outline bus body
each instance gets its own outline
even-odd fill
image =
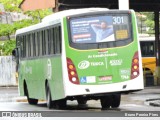
[[[84,104],[91,99],[100,99],[103,108],[118,107],[120,103],[120,97],[121,93],[126,93],[143,89],[143,78],[141,58],[136,22],[135,14],[133,10],[124,11],[114,10],[110,10],[103,8],[92,8],[88,9],[80,9],[63,11],[46,17],[39,24],[18,30],[16,33],[17,48],[16,49],[19,78],[19,85],[20,95],[27,96],[29,104],[37,104],[38,99],[47,100],[47,106],[50,108],[54,106],[65,107],[66,105],[66,100],[77,100],[79,104]],[[104,29],[99,33],[94,33],[103,28],[101,21],[105,22],[104,28],[107,28],[111,34],[99,41],[95,39],[98,37],[95,35],[100,35]],[[97,31],[93,30],[92,26],[96,27]]]
[[[146,73],[146,74],[150,75],[154,75],[155,74],[156,64],[155,44],[155,37],[147,35],[143,35],[143,34],[139,36],[140,46],[141,47],[142,61],[143,69]]]

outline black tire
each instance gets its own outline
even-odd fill
[[[25,91],[27,98],[29,104],[33,105],[37,105],[38,101],[38,99],[29,98],[29,95],[27,85],[25,85]]]
[[[38,101],[38,99],[28,98],[26,99],[28,99],[28,103],[32,105],[37,105]]]
[[[112,97],[112,103],[111,107],[114,108],[118,108],[120,104],[121,98],[121,94],[113,94]]]
[[[108,96],[104,96],[100,98],[100,102],[101,102],[102,109],[109,109],[112,104],[112,96],[110,95],[106,95]]]
[[[87,100],[83,99],[77,99],[78,104],[81,105],[79,104],[84,104],[84,106],[87,102]]]
[[[46,100],[47,106],[50,110],[53,106],[53,103],[51,95],[51,92],[48,84],[47,83],[46,90]]]
[[[55,108],[58,109],[65,109],[66,107],[66,101],[67,103],[66,99],[60,99],[62,100],[58,100],[54,101],[55,105]]]

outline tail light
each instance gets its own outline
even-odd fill
[[[67,58],[67,67],[68,71],[69,81],[75,84],[79,84],[79,80],[78,77],[75,66],[70,58]]]
[[[136,52],[135,53],[133,57],[132,62],[131,75],[131,79],[133,79],[139,76],[139,62],[138,51]]]

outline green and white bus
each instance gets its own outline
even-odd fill
[[[143,78],[140,47],[138,41],[137,27],[135,14],[133,10],[109,10],[105,8],[90,8],[86,9],[78,9],[62,11],[48,16],[43,19],[41,23],[25,28],[16,31],[16,48],[13,52],[13,55],[16,56],[18,76],[20,96],[27,96],[29,104],[37,104],[39,100],[46,100],[48,108],[65,108],[68,100],[77,100],[78,104],[86,104],[87,100],[100,100],[102,108],[119,107],[121,99],[121,93],[127,93],[143,89]]]

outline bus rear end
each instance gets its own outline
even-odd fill
[[[94,99],[100,99],[103,108],[110,106],[117,107],[120,105],[116,105],[117,101],[115,101],[113,106],[111,105],[111,101],[114,101],[114,99],[119,99],[118,101],[120,102],[120,93],[125,92],[135,91],[143,89],[143,78],[141,58],[140,51],[137,34],[137,29],[135,16],[134,11],[114,11],[109,10],[107,11],[95,12],[83,14],[69,16],[64,19],[64,26],[65,36],[64,35],[65,43],[65,53],[66,55],[64,59],[66,59],[63,64],[67,69],[63,71],[64,75],[65,93],[68,98],[75,97],[79,98]]]

